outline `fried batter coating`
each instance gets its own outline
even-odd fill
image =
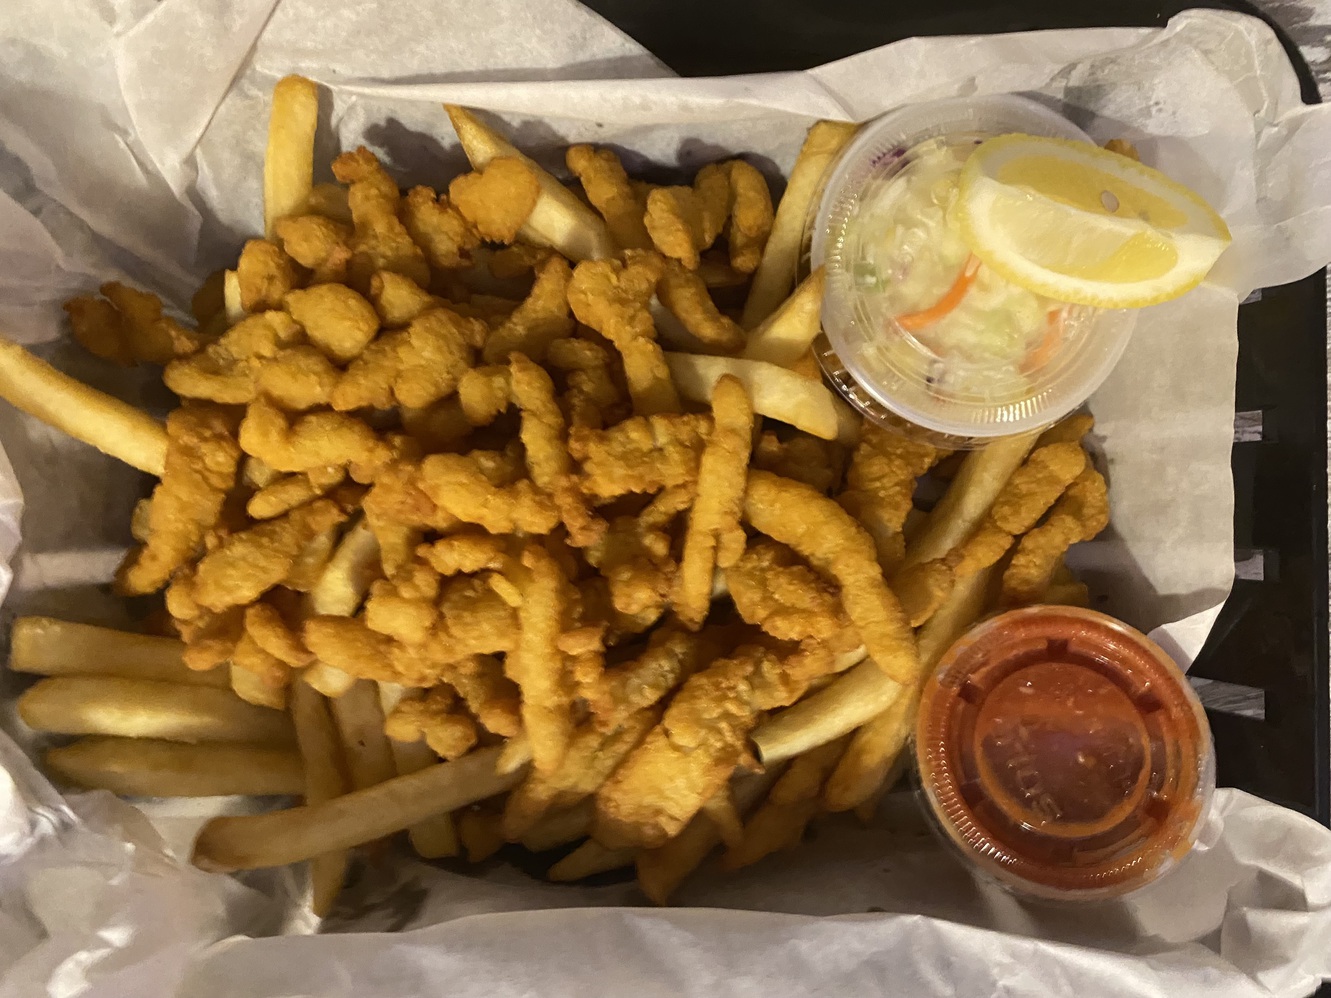
[[[381,325],[386,329],[396,329],[404,327],[429,309],[442,306],[443,302],[403,275],[390,271],[381,271],[370,277],[369,296],[379,317]]]
[[[239,440],[243,450],[278,471],[299,472],[320,468],[355,465],[365,469],[377,469],[392,459],[391,449],[364,422],[342,413],[320,411],[301,416],[291,423],[282,411],[261,397],[249,405],[240,427]]]
[[[64,305],[75,337],[82,346],[97,357],[123,366],[141,362],[166,364],[176,358],[190,356],[202,346],[202,339],[196,331],[188,329],[172,318],[163,315],[163,304],[157,296],[116,282],[107,282],[100,287],[101,298],[89,296],[76,297]]]
[[[520,697],[518,686],[504,674],[502,665],[499,660],[489,655],[475,654],[450,665],[444,673],[444,677],[463,699],[468,709],[488,732],[501,737],[512,738],[521,732]]]
[[[375,156],[363,146],[354,151],[341,154],[333,161],[332,169],[337,180],[348,185],[348,205],[353,219],[354,237],[348,273],[352,286],[362,292],[368,290],[370,279],[377,271],[392,271],[404,275],[422,287],[429,284],[429,268],[423,252],[398,217],[400,193],[395,181],[388,175]]]
[[[1054,502],[1085,469],[1087,462],[1085,453],[1077,442],[1050,444],[1036,448],[998,494],[989,512],[989,518],[995,525],[1013,535],[1022,534],[1031,529]]]
[[[573,690],[566,658],[557,645],[569,608],[570,585],[553,557],[537,544],[528,544],[522,555],[522,570],[514,580],[521,594],[521,604],[518,608],[518,646],[506,657],[505,672],[521,689],[521,713],[524,729],[531,744],[533,768],[538,773],[554,773],[564,756],[573,730],[572,708]]]
[[[596,726],[603,731],[614,730],[632,716],[662,701],[682,682],[720,654],[720,646],[707,631],[696,634],[667,624],[651,633],[646,649],[637,658],[607,670],[585,693]]]
[[[643,220],[646,207],[645,198],[638,196],[617,155],[608,148],[595,149],[588,145],[573,145],[566,152],[566,163],[569,169],[580,181],[588,199],[605,220],[611,236],[620,249],[649,249],[652,243]]]
[[[188,622],[176,621],[186,646],[182,656],[185,665],[192,670],[207,671],[228,661],[243,633],[243,615],[239,607],[234,607],[218,614],[200,611]]]
[[[742,619],[780,640],[828,639],[845,625],[834,587],[820,577],[789,548],[772,540],[761,538],[750,543],[739,560],[725,570],[729,592]]]
[[[514,608],[499,595],[486,578],[464,576],[448,580],[444,586],[439,604],[444,633],[431,636],[431,654],[443,661],[455,663],[474,655],[486,655],[512,652],[517,645],[520,620]]]
[[[700,262],[700,251],[709,248],[719,235],[730,212],[732,196],[728,176],[720,164],[710,164],[699,171],[692,187],[665,187],[652,189],[647,195],[644,224],[656,249],[665,256],[679,260],[688,270],[696,270]]]
[[[272,603],[260,601],[244,609],[244,624],[246,632],[258,645],[271,655],[293,668],[302,668],[314,662],[314,656],[306,649],[297,632],[289,626],[279,610]]]
[[[283,350],[257,368],[256,379],[257,389],[287,411],[300,412],[328,403],[342,373],[319,349],[308,345],[299,345]]]
[[[687,331],[710,349],[722,353],[734,353],[745,345],[745,333],[734,321],[721,313],[713,300],[705,283],[696,272],[688,270],[676,260],[671,259],[666,261],[657,289],[657,293],[663,305],[680,320]]]
[[[896,574],[892,581],[892,586],[912,627],[919,627],[930,618],[952,592],[956,580],[973,573],[969,569],[965,573],[955,572],[945,559],[937,559],[909,566]],[[1005,552],[1009,542],[1005,542],[995,559]],[[973,569],[978,571],[984,564]]]
[[[449,395],[455,390],[458,380],[471,365],[474,351],[483,341],[487,327],[478,320],[465,318],[446,308],[432,308],[413,319],[406,329],[386,333],[374,341],[353,361],[333,393],[332,406],[339,411],[368,407],[386,409],[396,404],[414,408],[421,408]]]
[[[1045,523],[1033,529],[1022,538],[1002,579],[1001,602],[1005,605],[1020,605],[1037,602],[1050,586],[1063,554],[1072,544],[1093,539],[1109,524],[1109,510],[1106,481],[1094,467],[1087,467],[1054,504]]]
[[[417,554],[443,576],[478,573],[484,571],[499,571],[505,568],[514,555],[510,538],[484,533],[463,532],[444,537],[418,548]]]
[[[535,281],[527,298],[490,333],[482,349],[482,358],[486,364],[503,363],[514,350],[523,354],[539,364],[544,361],[551,342],[570,335],[575,325],[569,311],[568,290],[572,272],[568,262],[558,255],[549,255],[544,261],[537,264]]]
[[[673,486],[694,484],[697,480],[699,460],[711,427],[711,418],[703,414],[663,414],[644,417],[635,416],[605,430],[593,430],[574,427],[569,433],[569,451],[583,468],[582,490],[595,500],[606,501],[626,494],[653,492]]]
[[[299,289],[286,294],[282,302],[286,311],[304,327],[308,339],[336,363],[345,364],[360,354],[375,336],[379,327],[378,315],[370,302],[350,288],[340,284],[322,284],[306,289]]]
[[[911,508],[917,479],[931,468],[943,455],[931,445],[913,440],[867,421],[862,429],[860,441],[852,455],[846,478],[846,489],[837,500],[872,537],[880,566],[886,572],[894,571],[904,554],[903,524]]]
[[[420,464],[419,487],[437,507],[464,522],[479,524],[492,534],[508,534],[517,531],[532,534],[544,534],[554,529],[561,518],[555,502],[530,480],[524,479],[505,485],[496,485],[478,468],[471,455],[439,454],[427,456]]]
[[[613,260],[584,261],[575,268],[568,289],[568,301],[577,319],[609,340],[622,356],[628,388],[637,416],[680,411],[681,405],[662,351],[656,341],[656,330],[648,307],[665,266],[658,254],[642,251],[626,251],[624,264]]]
[[[1036,442],[1036,448],[1055,443],[1080,443],[1085,436],[1094,426],[1094,418],[1088,413],[1073,413],[1043,432]]]
[[[257,397],[257,374],[264,361],[271,359],[284,349],[298,343],[302,335],[301,327],[286,312],[270,310],[243,319],[216,341],[191,356],[171,361],[164,370],[163,379],[168,388],[182,397],[204,399],[225,404],[247,404]]]
[[[351,258],[353,233],[350,227],[326,217],[311,214],[278,219],[275,223],[275,233],[287,255],[311,272],[309,284],[342,283],[347,279],[348,264]]]
[[[265,592],[283,581],[307,544],[345,519],[346,513],[329,499],[319,499],[279,517],[226,537],[219,547],[205,555],[198,563],[192,588],[192,596],[199,606],[215,612],[252,603]]]
[[[724,164],[733,200],[726,233],[731,266],[740,273],[751,274],[757,269],[774,221],[774,209],[766,180],[756,168],[741,160],[733,160]]]
[[[512,404],[512,383],[508,365],[496,364],[468,369],[463,375],[457,387],[457,398],[463,414],[471,427],[480,427],[489,425]]]
[[[430,187],[418,186],[411,189],[401,203],[401,219],[411,237],[423,251],[430,266],[438,271],[466,267],[471,263],[471,251],[481,244],[479,235],[457,208],[448,202],[447,196],[437,195]]]
[[[265,239],[250,239],[243,248],[236,267],[242,307],[248,313],[281,308],[286,294],[300,285],[301,279],[294,262],[278,244]]]
[[[302,628],[303,643],[319,661],[356,677],[381,682],[389,682],[417,688],[435,686],[445,665],[388,636],[370,629],[361,619],[337,616],[314,616],[305,621]]]
[[[438,617],[437,601],[440,593],[440,579],[430,566],[417,562],[402,567],[390,578],[373,581],[362,614],[367,626],[376,631],[391,636],[405,644],[413,646],[420,645],[430,636]]]
[[[418,697],[404,697],[389,713],[385,719],[384,731],[388,738],[400,742],[415,742],[422,739],[440,757],[451,760],[462,756],[476,744],[479,735],[475,724],[465,713],[458,713],[458,697],[449,687],[433,687]]]
[[[508,840],[517,842],[548,811],[568,808],[590,796],[602,785],[659,720],[659,712],[650,709],[631,714],[620,726],[608,731],[586,722],[573,732],[563,759],[555,769],[547,773],[534,771],[507,797],[503,818],[503,833]]]
[[[458,176],[449,184],[448,197],[457,209],[485,240],[502,243],[512,243],[534,209],[540,194],[539,180],[530,163],[514,157],[495,157],[480,170]]]
[[[830,491],[839,481],[844,460],[844,448],[832,441],[822,440],[802,431],[795,430],[784,437],[770,430],[764,430],[754,449],[752,460],[753,467],[802,482],[823,493]]]
[[[586,558],[608,582],[610,599],[615,610],[627,615],[648,615],[655,621],[668,606],[677,568],[671,553],[670,522],[693,501],[693,489],[685,485],[664,489],[638,517],[624,516],[615,518],[602,538],[586,549]]]
[[[913,634],[897,599],[884,581],[882,572],[871,553],[873,545],[866,532],[840,507],[808,486],[760,471],[750,471],[745,504],[745,517],[756,530],[791,547],[821,573],[840,585],[842,606],[859,632],[870,656],[888,676],[905,685],[914,681],[920,669]]]
[[[346,476],[345,469],[338,465],[320,468],[312,468],[308,472],[291,474],[277,479],[256,492],[246,503],[246,512],[252,518],[258,520],[269,519],[283,514],[311,500],[326,495],[343,482]]]
[[[568,387],[562,398],[563,408],[569,426],[597,429],[618,421],[623,397],[611,371],[611,358],[608,352],[589,340],[581,338],[556,340],[550,344],[546,359],[547,365],[565,373],[565,379]]]
[[[127,595],[153,592],[165,585],[174,571],[193,558],[201,548],[206,534],[216,523],[226,497],[235,482],[241,449],[235,438],[234,418],[220,407],[204,404],[178,407],[167,418],[168,443],[163,477],[154,489],[148,513],[145,543],[117,572],[117,590]]]
[[[754,423],[753,408],[741,381],[727,374],[717,381],[712,393],[713,427],[700,460],[695,500],[690,514],[673,599],[676,615],[691,631],[700,628],[709,611],[714,569],[732,566],[744,552],[746,536],[740,521],[743,506]]]

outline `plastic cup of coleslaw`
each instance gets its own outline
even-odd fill
[[[1108,376],[1128,343],[1136,316],[1132,310],[1107,310],[1051,300],[1015,285],[983,265],[971,254],[952,216],[962,165],[980,142],[999,134],[1017,133],[1092,141],[1070,121],[1035,101],[1009,94],[939,101],[902,108],[865,125],[831,170],[809,232],[810,265],[826,267],[822,336],[814,348],[825,373],[849,403],[868,418],[951,448],[982,445],[988,439],[1045,427],[1080,406]]]

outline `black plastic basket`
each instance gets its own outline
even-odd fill
[[[1207,708],[1216,743],[1219,782],[1252,792],[1331,824],[1331,703],[1328,698],[1326,280],[1323,272],[1299,282],[1263,291],[1240,308],[1235,442],[1232,459],[1236,497],[1234,536],[1238,579],[1191,676]],[[1275,27],[1299,76],[1305,102],[1320,100],[1312,72],[1289,37],[1263,13],[1244,2],[1177,4],[1130,0],[1095,6],[1034,0],[988,3],[978,0],[944,0],[919,5],[867,0],[583,0],[682,75],[711,75],[803,69],[909,36],[1004,32],[1048,28],[1160,25],[1188,6],[1208,6],[1261,16]]]

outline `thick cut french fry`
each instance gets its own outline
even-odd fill
[[[824,268],[820,266],[807,277],[781,306],[749,334],[741,356],[747,359],[764,361],[788,368],[795,366],[807,353],[821,330],[820,318],[825,278]]]
[[[368,680],[358,680],[341,696],[331,700],[330,707],[342,744],[351,784],[354,789],[363,789],[386,781],[398,774],[384,728],[384,714],[381,708],[376,685]]]
[[[520,240],[552,248],[576,261],[614,257],[616,248],[603,219],[554,177],[496,133],[468,110],[454,105],[444,105],[472,167],[480,171],[490,160],[500,157],[514,157],[530,165],[535,172],[540,188],[536,205],[518,233]]]
[[[756,413],[782,421],[822,439],[833,440],[843,436],[846,430],[837,408],[837,400],[825,386],[779,366],[762,361],[667,352],[665,358],[676,388],[682,397],[701,404],[709,404],[715,384],[724,375],[731,374],[742,382]]]
[[[45,756],[46,769],[61,780],[85,789],[104,789],[123,796],[168,797],[195,797],[229,795],[298,795],[304,792],[304,778],[300,756],[294,749],[242,744],[214,743],[187,744],[155,739],[96,736],[83,738],[65,746],[49,749]]]
[[[364,599],[371,583],[382,575],[378,542],[366,522],[361,518],[342,538],[308,597],[310,610],[313,615],[352,616]],[[326,696],[337,698],[343,696],[355,683],[354,677],[323,662],[314,662],[304,673],[305,681]]]
[[[914,726],[919,694],[916,688],[897,698],[891,706],[858,730],[828,780],[823,793],[823,802],[828,810],[836,812],[851,810],[873,798],[902,751]]]
[[[553,865],[547,873],[549,879],[556,882],[569,882],[583,879],[595,874],[632,866],[638,850],[628,848],[614,849],[608,848],[589,838],[575,850]]]
[[[548,813],[526,832],[519,841],[524,847],[533,852],[541,852],[568,844],[588,834],[594,816],[594,801],[588,798],[566,809]]]
[[[907,549],[902,568],[944,557],[956,546],[967,539],[981,522],[1006,482],[1024,461],[1040,433],[1034,432],[1000,438],[968,454],[943,497],[930,513]]]
[[[233,326],[240,322],[247,314],[242,303],[241,289],[238,272],[234,270],[227,270],[224,274],[224,310],[227,326]]]
[[[299,862],[332,850],[345,849],[390,835],[435,814],[449,812],[506,791],[522,779],[522,772],[501,776],[494,772],[499,748],[484,748],[454,761],[447,762],[327,801],[262,815],[214,818],[204,826],[195,844],[193,862],[201,868],[221,872],[278,866]]]
[[[890,707],[899,697],[909,695],[908,688],[890,679],[872,662],[865,662],[849,671],[823,689],[775,715],[754,731],[752,738],[761,761],[768,766],[853,731]],[[982,612],[992,571],[985,568],[957,584],[948,598],[916,635],[922,678],[930,674],[948,647],[969,628]]]
[[[163,424],[140,410],[62,373],[13,342],[0,337],[0,398],[44,423],[135,468],[160,477],[164,469],[168,435]]]
[[[285,710],[287,703],[287,692],[285,686],[273,686],[266,682],[260,675],[237,666],[233,663],[229,669],[231,688],[240,698],[248,703],[267,708]]]
[[[819,121],[810,128],[790,175],[785,191],[777,207],[774,222],[742,314],[741,325],[746,329],[753,329],[776,310],[795,284],[802,239],[809,213],[819,193],[827,169],[854,134],[858,126],[851,123]]]
[[[288,718],[279,712],[247,703],[227,689],[108,677],[69,677],[43,679],[18,698],[19,716],[33,729],[60,734],[158,738],[188,742],[212,741],[251,742],[266,745],[290,745],[293,733]]]
[[[318,88],[312,81],[292,74],[279,80],[273,90],[264,167],[264,212],[265,234],[272,239],[276,220],[302,212],[313,186],[313,165],[315,134],[318,116]]]
[[[408,836],[414,850],[425,859],[459,855],[459,841],[455,823],[452,814],[440,814],[420,822],[408,829]],[[398,775],[405,775],[418,771],[438,762],[438,757],[422,739],[415,742],[388,741]],[[379,683],[378,687],[380,706],[385,716],[406,696],[406,688],[390,683]]]
[[[300,678],[292,684],[290,703],[291,713],[303,766],[305,789],[304,800],[307,805],[317,805],[345,794],[349,788],[341,746],[325,698]],[[349,859],[347,849],[335,849],[313,856],[310,865],[312,908],[315,914],[322,917],[330,911],[343,884]]]
[[[225,688],[229,686],[228,670],[220,668],[202,671],[188,669],[182,661],[183,643],[173,638],[128,632],[41,616],[19,617],[12,627],[9,666],[13,671],[51,676],[82,675],[141,679]]]

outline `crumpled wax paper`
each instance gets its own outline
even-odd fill
[[[814,117],[865,119],[905,103],[969,93],[1024,92],[1059,108],[1098,140],[1128,137],[1149,161],[1205,195],[1227,218],[1235,241],[1206,285],[1178,301],[1145,311],[1124,361],[1091,402],[1114,505],[1111,532],[1082,553],[1081,570],[1108,609],[1155,634],[1185,663],[1197,652],[1232,581],[1230,470],[1237,304],[1251,289],[1298,279],[1331,260],[1331,115],[1300,103],[1296,78],[1272,32],[1256,20],[1216,11],[1184,12],[1164,27],[905,40],[806,72],[680,81],[634,42],[570,0],[442,0],[400,5],[283,0],[57,0],[0,6],[0,329],[92,383],[151,408],[169,401],[152,377],[126,378],[70,348],[58,308],[66,298],[117,276],[157,290],[177,306],[260,225],[260,175],[269,89],[280,75],[298,71],[326,85],[319,170],[338,148],[368,144],[404,182],[443,184],[464,162],[438,103],[445,100],[494,111],[517,145],[556,169],[570,140],[615,144],[635,173],[666,180],[719,156],[743,152],[778,185]],[[633,993],[658,995],[842,993],[1064,995],[1300,995],[1331,970],[1331,834],[1306,818],[1234,791],[1218,791],[1199,847],[1164,884],[1123,903],[1066,910],[1027,904],[971,879],[927,834],[908,796],[890,798],[875,828],[829,819],[802,848],[729,876],[703,869],[669,911],[639,910],[632,886],[558,887],[499,864],[468,875],[404,858],[362,874],[320,936],[297,904],[299,871],[278,870],[231,878],[195,872],[179,859],[203,816],[249,805],[235,800],[157,804],[142,812],[101,792],[61,798],[37,772],[10,704],[1,718],[17,740],[0,740],[0,996],[155,995],[197,998]],[[47,612],[112,623],[131,613],[104,586],[128,542],[129,508],[147,484],[142,476],[3,407],[0,411],[0,550],[14,571],[5,613]]]

